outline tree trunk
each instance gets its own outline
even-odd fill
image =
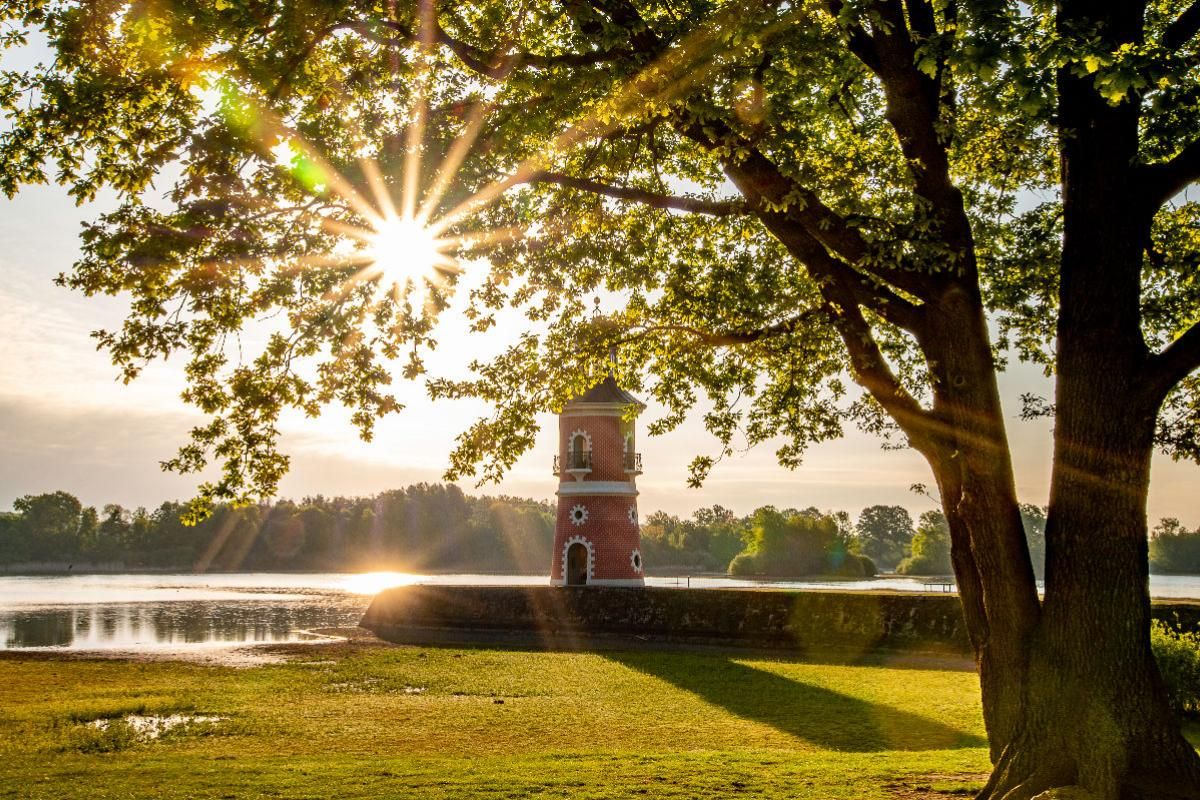
[[[1113,106],[1098,95],[1091,79],[1063,68],[1058,75],[1064,220],[1057,347],[1055,449],[1046,537],[1046,589],[1040,622],[1031,644],[1026,694],[1015,738],[1005,750],[981,799],[1026,800],[1054,787],[1079,786],[1100,800],[1200,799],[1200,761],[1171,714],[1149,643],[1150,616],[1146,508],[1154,427],[1160,401],[1147,390],[1150,355],[1140,328],[1140,275],[1153,212],[1143,203],[1133,167],[1137,163],[1139,110],[1137,98]],[[1068,35],[1097,31],[1111,48],[1142,41],[1142,5],[1060,1],[1059,30]]]
[[[1129,399],[1139,387],[1119,380],[1120,372],[1099,360],[1106,341],[1096,339],[1091,357],[1076,362],[1071,346],[1061,356],[1055,462],[1047,536],[1047,586],[1040,624],[1031,648],[1026,697],[1017,734],[1002,756],[982,799],[1025,800],[1051,788],[1078,785],[1102,800],[1140,800],[1200,797],[1200,762],[1170,711],[1149,644],[1150,613],[1145,508],[1155,413],[1132,405]]]
[[[985,724],[994,762],[1016,733],[1025,687],[1029,639],[1039,617],[1036,583],[1022,527],[1001,403],[982,304],[978,297],[956,285],[938,304],[924,341],[935,375],[935,413],[947,419],[954,434],[944,451],[929,459],[939,486],[944,512],[950,529],[955,576],[979,672]]]

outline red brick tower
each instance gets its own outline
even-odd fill
[[[557,517],[550,582],[557,585],[596,585],[643,586],[643,566],[637,513],[635,476],[641,473],[641,455],[635,451],[634,424],[622,418],[631,405],[640,413],[646,406],[620,388],[611,374],[603,381],[565,405],[559,417],[560,448],[554,463],[554,473],[560,477]]]

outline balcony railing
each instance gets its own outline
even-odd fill
[[[592,459],[590,451],[569,451],[565,464],[560,461],[560,457],[555,455],[553,465],[553,474],[557,476],[564,472],[570,473],[578,478],[590,472],[592,467]]]
[[[570,451],[564,461],[558,454],[553,459],[553,475],[558,476],[565,472],[579,479],[591,472],[593,466],[592,455],[590,451]],[[626,474],[641,475],[642,471],[642,453],[625,453],[623,457],[623,467]]]

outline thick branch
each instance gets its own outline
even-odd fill
[[[913,447],[930,457],[936,457],[944,448],[945,424],[933,413],[923,408],[902,384],[888,364],[875,338],[872,330],[853,298],[844,288],[833,282],[822,285],[822,294],[837,312],[833,324],[848,352],[855,381],[860,384],[897,424],[908,438]],[[805,259],[811,269],[821,270],[823,261],[833,261],[823,250],[815,248]]]
[[[322,42],[336,31],[349,28],[349,23],[330,25],[320,30],[284,68],[278,80],[269,95],[273,99],[279,99],[287,91],[292,77]]]
[[[883,88],[886,101],[885,114],[897,137],[902,151],[910,166],[916,194],[929,202],[941,225],[941,237],[967,262],[958,266],[972,275],[975,269],[973,240],[961,193],[951,178],[944,119],[940,119],[944,65],[940,64],[933,76],[925,74],[916,65],[917,45],[912,36],[927,38],[937,33],[932,7],[924,0],[907,0],[908,16],[898,0],[879,0],[871,4],[871,10],[885,23],[869,34],[858,22],[848,21],[840,0],[829,0],[827,9],[837,16],[850,35],[849,47],[862,63],[875,74]]]
[[[626,31],[635,49],[641,54],[658,54],[662,49],[664,43],[650,27],[630,0],[595,0],[592,5],[607,16],[616,25]]]
[[[851,264],[861,263],[871,254],[869,244],[859,231],[848,224],[846,220],[822,202],[816,193],[785,177],[780,170],[755,147],[718,120],[693,121],[680,120],[676,126],[682,134],[708,149],[714,149],[737,138],[738,149],[751,154],[735,166],[727,164],[726,171],[735,182],[734,171],[755,184],[750,192],[745,185],[738,187],[754,206],[763,206],[764,202],[786,206],[816,239]],[[858,301],[895,324],[910,330],[919,315],[918,308],[881,284],[885,281],[918,296],[928,286],[920,273],[878,264],[876,259],[868,276],[840,264],[847,287],[852,287]],[[663,44],[629,0],[597,0],[594,6],[629,33],[632,42],[639,51],[652,55],[661,50]],[[864,30],[856,28],[852,35],[868,36]],[[831,5],[840,5],[839,0],[832,0]]]
[[[737,201],[724,201],[663,194],[630,187],[615,186],[591,180],[549,172],[539,172],[529,179],[528,183],[548,183],[617,199],[635,202],[663,209],[669,209],[718,216],[727,216],[748,213],[750,210],[745,202]]]
[[[827,0],[826,9],[843,27],[846,32],[850,51],[865,65],[873,72],[877,72],[879,68],[879,57],[870,35],[861,24],[841,17],[845,12],[845,4],[840,0]]]
[[[870,259],[870,266],[862,268],[875,277],[871,289],[879,288],[878,296],[899,306],[908,304],[880,284],[887,282],[919,297],[928,287],[923,275],[915,271],[888,266],[868,257],[872,255],[870,245],[860,232],[824,203],[816,193],[785,176],[778,167],[749,142],[718,121],[710,120],[703,124],[680,122],[677,126],[681,133],[707,149],[717,149],[724,145],[737,144],[736,150],[747,154],[736,162],[726,160],[724,166],[727,175],[743,195],[757,208],[779,207],[785,209],[782,214],[804,227],[808,234],[847,263],[856,267]],[[869,279],[866,274],[851,270],[862,281]]]
[[[1200,368],[1200,323],[1195,323],[1184,333],[1150,360],[1151,373],[1150,388],[1156,401],[1161,402],[1177,384],[1192,372]]]
[[[829,307],[823,306],[817,308],[807,309],[801,313],[777,323],[748,331],[708,331],[692,326],[677,324],[654,325],[641,328],[641,333],[645,334],[663,331],[682,332],[694,336],[700,343],[715,347],[731,347],[744,345],[779,336],[787,335],[796,331],[805,323],[814,319],[830,317]]]
[[[922,308],[901,297],[869,275],[857,271],[830,254],[827,248],[816,236],[785,214],[760,212],[759,217],[778,240],[805,264],[814,279],[825,294],[827,287],[836,287],[838,302],[843,305],[848,303],[869,309],[891,324],[918,336],[923,332],[924,320]]]
[[[1200,30],[1200,0],[1187,7],[1173,22],[1168,25],[1163,37],[1163,45],[1171,50],[1178,50],[1190,41]]]
[[[905,0],[905,5],[907,9],[910,28],[922,38],[929,38],[936,34],[936,27],[934,9],[929,0]]]
[[[612,49],[587,53],[568,53],[547,55],[516,51],[488,51],[451,36],[435,18],[432,22],[434,43],[448,47],[469,70],[493,80],[503,80],[519,67],[548,69],[559,66],[590,66],[630,57],[633,52],[622,49]],[[418,42],[416,34],[404,25],[393,20],[379,20],[371,22],[352,22],[332,27],[351,29],[375,43],[386,46],[406,46]],[[375,28],[387,29],[396,35],[386,37]]]
[[[1147,200],[1151,211],[1156,210],[1190,184],[1200,179],[1200,139],[1195,139],[1187,145],[1174,157],[1165,163],[1150,165],[1143,168],[1147,190]]]

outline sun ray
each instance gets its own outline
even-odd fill
[[[375,234],[380,226],[384,224],[386,217],[380,215],[377,223],[370,228],[366,228],[329,217],[319,217],[318,221],[324,231],[332,234],[348,236],[361,242],[368,243]]]
[[[465,130],[454,141],[438,169],[433,181],[427,190],[423,201],[416,215],[419,220],[428,221],[449,188],[460,167],[481,133],[488,114],[494,107],[494,102],[490,102],[473,104],[467,114]]]
[[[374,224],[381,222],[383,218],[380,212],[339,172],[309,143],[303,137],[293,133],[281,124],[279,126],[281,133],[277,134],[281,141],[286,141],[299,150],[299,154],[313,163],[330,190],[349,204],[354,211]]]
[[[505,243],[524,238],[529,234],[524,226],[510,226],[505,228],[492,229],[455,236],[445,237],[441,240],[448,243],[448,249],[459,250],[482,246]]]
[[[415,88],[410,114],[410,120],[406,130],[406,146],[402,179],[401,206],[401,218],[410,220],[415,218],[421,173],[421,153],[428,113],[428,84],[430,76],[429,56],[432,50],[436,21],[434,17],[436,10],[434,0],[419,0],[418,67],[414,82]]]
[[[385,219],[396,216],[397,212],[390,192],[376,161],[365,157],[360,162],[363,173],[372,192],[376,205],[380,211],[381,216]]]
[[[247,95],[238,98],[253,120],[249,127],[263,151],[319,200],[326,211],[341,215],[343,219],[297,207],[292,213],[351,245],[351,249],[293,259],[285,270],[357,267],[332,296],[344,296],[364,284],[373,283],[375,301],[361,310],[377,309],[389,296],[398,304],[412,293],[425,294],[427,309],[430,290],[461,271],[456,256],[461,251],[514,241],[530,234],[518,226],[473,232],[453,230],[467,218],[496,202],[506,192],[550,168],[581,145],[611,134],[645,115],[645,109],[686,92],[713,69],[724,40],[718,35],[728,15],[715,15],[711,23],[625,81],[615,83],[606,98],[506,174],[487,182],[444,214],[437,212],[499,101],[494,97],[471,104],[461,129],[423,188],[423,153],[430,116],[431,85],[437,28],[435,0],[418,0],[417,41],[412,66],[408,114],[404,121],[404,149],[399,176],[383,174],[378,161],[365,157],[361,162],[361,179],[352,180],[341,174],[309,141]],[[400,54],[392,51],[395,71],[401,72]]]

